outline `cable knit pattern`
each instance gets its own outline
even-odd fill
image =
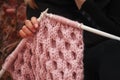
[[[27,38],[22,40],[15,50],[13,52],[6,60],[5,65],[3,65],[3,67],[5,70],[8,66],[9,64],[9,68],[7,69],[12,75],[14,80],[83,80],[84,77],[83,72],[84,68],[83,67],[83,55],[84,45],[83,40],[82,29],[75,27],[77,26],[76,24],[77,22],[64,18],[60,16],[54,15],[51,16],[53,17],[44,16],[40,22],[39,23],[39,28],[36,34],[32,37]]]

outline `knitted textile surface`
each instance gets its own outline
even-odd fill
[[[27,38],[23,39],[19,44],[15,50],[9,55],[5,62],[5,65],[3,65],[3,68],[8,70],[11,74],[14,80],[83,80],[84,76],[83,73],[84,68],[83,67],[83,51],[84,49],[83,36],[82,32],[83,33],[82,29],[75,27],[77,26],[75,21],[72,21],[63,17],[55,15],[51,16],[53,17],[44,16],[39,22],[39,27],[37,32],[34,36]]]

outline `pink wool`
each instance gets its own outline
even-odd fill
[[[32,37],[27,38],[22,40],[15,50],[13,52],[6,60],[5,65],[4,63],[3,68],[8,70],[11,74],[14,80],[83,80],[84,77],[83,72],[84,68],[83,67],[83,54],[84,46],[83,42],[82,29],[76,27],[76,22],[70,20],[56,15],[52,15],[52,17],[44,16],[40,22],[39,20],[39,28],[36,34]]]

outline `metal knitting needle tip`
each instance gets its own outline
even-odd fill
[[[41,12],[41,13],[38,19],[36,20],[40,21],[43,17],[44,15],[45,17],[45,15],[48,11],[48,7],[45,11]]]
[[[48,7],[43,13],[47,13],[49,9]]]

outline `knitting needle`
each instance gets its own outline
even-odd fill
[[[92,28],[82,24],[78,24],[78,27],[81,27],[82,29],[87,31],[90,32],[103,36],[108,38],[120,41],[120,37],[116,36],[112,34],[107,33],[96,29]]]
[[[120,37],[117,36],[103,31],[90,27],[87,26],[82,24],[78,23],[78,27],[84,29],[82,30],[86,30],[86,31],[94,33],[98,35],[112,39],[120,41]],[[42,12],[42,13],[38,19],[39,20],[45,15],[49,16],[50,17],[54,16],[52,14],[48,15],[50,14],[47,14],[48,8],[46,10]]]

